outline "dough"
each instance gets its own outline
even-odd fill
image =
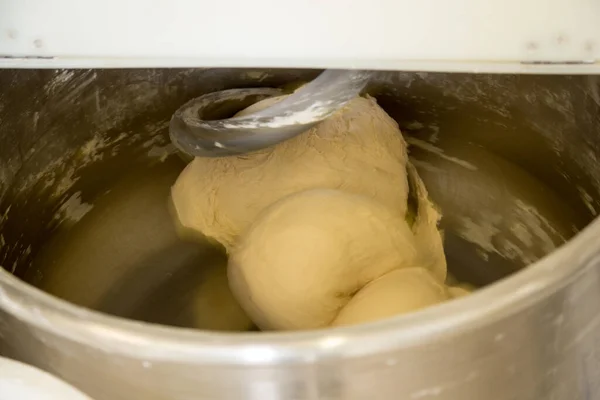
[[[404,217],[406,210],[408,186],[406,171],[407,152],[405,143],[396,124],[376,103],[374,99],[358,98],[348,103],[344,108],[306,133],[269,148],[246,155],[218,158],[195,158],[185,169],[171,190],[176,215],[182,227],[192,232],[200,232],[222,244],[228,251],[240,235],[256,218],[259,212],[283,197],[304,190],[319,188],[335,188],[376,199],[396,215]],[[264,101],[253,108],[266,107]]]
[[[452,298],[446,286],[446,264],[442,243],[442,235],[437,226],[441,215],[429,199],[425,186],[408,160],[406,144],[396,123],[370,98],[356,98],[331,117],[303,134],[267,149],[240,156],[217,158],[197,158],[185,169],[172,189],[173,206],[180,227],[195,235],[204,235],[223,245],[229,254],[229,280],[232,291],[244,309],[261,329],[308,329],[365,322],[416,310]],[[256,104],[241,113],[255,111],[281,99],[276,97]],[[409,197],[414,200],[412,210],[408,204]]]
[[[443,247],[442,233],[438,228],[438,223],[441,218],[441,215],[429,198],[428,193],[414,166],[409,161],[407,164],[407,173],[410,189],[416,202],[417,207],[415,220],[412,228],[419,251],[422,257],[421,266],[431,270],[434,275],[442,282],[446,281],[447,269],[445,255]]]
[[[366,197],[335,190],[318,189],[303,192],[287,197],[266,210],[243,236],[231,254],[229,264],[229,276],[232,290],[253,321],[262,329],[307,329],[327,326],[336,318],[339,312],[364,286],[395,269],[419,266],[420,261],[414,236],[404,219],[395,215],[380,203]]]
[[[447,288],[434,277],[431,272],[423,268],[406,268],[402,269],[395,269],[371,282],[358,291],[340,312],[331,325],[335,326],[348,325],[382,319],[410,312],[445,301],[450,297]]]
[[[190,296],[190,305],[193,312],[195,327],[202,329],[222,331],[248,331],[253,327],[253,323],[231,293],[230,287],[227,276],[227,269],[222,265],[218,265],[206,270],[202,282]]]
[[[465,296],[472,293],[475,289],[476,288],[468,284],[462,283],[464,284],[457,284],[459,285],[449,287],[448,290],[452,298],[457,298]]]

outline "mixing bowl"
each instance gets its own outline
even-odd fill
[[[600,83],[595,76],[524,76],[377,72],[367,90],[399,124],[410,144],[410,155],[444,216],[442,223],[449,268],[454,278],[481,287],[475,294],[412,314],[375,323],[337,329],[291,333],[257,333],[227,291],[224,252],[208,243],[182,241],[176,234],[167,208],[169,188],[186,162],[168,141],[168,123],[173,112],[185,102],[207,92],[236,87],[283,87],[312,79],[318,70],[155,69],[143,70],[0,70],[0,266],[0,353],[47,370],[98,400],[143,399],[402,399],[485,400],[530,399],[578,400],[600,397],[600,262],[600,223],[593,220],[600,207]]]

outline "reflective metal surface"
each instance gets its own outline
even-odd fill
[[[204,157],[211,157],[241,154],[265,148],[291,138],[307,130],[328,117],[361,92],[367,84],[371,75],[369,71],[341,70],[326,70],[315,79],[300,88],[282,100],[262,110],[243,116],[233,116],[234,112],[242,109],[265,98],[282,95],[283,91],[271,88],[239,89],[231,89],[207,94],[185,104],[176,111],[170,123],[170,136],[176,147],[188,155]],[[206,117],[219,115],[219,119]],[[232,110],[232,104],[238,105],[236,109]]]
[[[318,71],[262,70],[119,70],[110,71],[0,71],[0,263],[7,271],[0,271],[0,352],[50,371],[96,399],[389,399],[499,400],[512,399],[580,400],[600,397],[600,369],[597,339],[600,335],[600,265],[598,237],[600,225],[593,221],[600,203],[599,137],[600,117],[599,83],[595,77],[558,77],[381,73],[375,76],[368,89],[409,137],[411,156],[444,215],[445,245],[450,271],[459,279],[486,286],[473,295],[400,318],[349,328],[293,334],[202,331],[155,325],[148,322],[187,327],[224,330],[212,317],[223,314],[223,300],[199,313],[191,299],[204,293],[206,274],[225,263],[220,250],[205,244],[181,242],[169,225],[167,190],[183,163],[168,139],[168,123],[173,112],[185,102],[209,92],[236,87],[276,87],[313,78]],[[232,330],[252,329],[242,323]]]

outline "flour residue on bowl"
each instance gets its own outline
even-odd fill
[[[417,147],[423,150],[436,155],[445,160],[451,162],[464,168],[468,169],[472,171],[477,171],[477,167],[474,165],[464,160],[445,154],[444,150],[426,141],[418,139],[411,137],[409,137],[406,139],[409,145]]]
[[[597,216],[597,211],[594,205],[594,199],[583,187],[579,186],[577,186],[577,190],[580,196],[580,198],[586,207],[590,211],[593,216]]]
[[[69,225],[73,225],[79,221],[89,212],[93,209],[93,205],[83,202],[81,198],[82,192],[77,192],[72,195],[64,202],[61,205],[59,209],[54,216],[54,220],[59,221],[59,223],[65,223]]]
[[[521,200],[516,200],[510,211],[512,215],[508,216],[489,212],[478,213],[476,218],[464,216],[457,218],[458,222],[457,231],[458,236],[479,247],[480,255],[485,261],[490,254],[496,254],[506,259],[520,262],[526,265],[535,262],[544,255],[553,252],[558,245],[565,243],[567,239],[559,232],[553,226],[537,209]]]

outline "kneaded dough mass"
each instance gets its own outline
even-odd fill
[[[303,134],[267,149],[244,155],[219,158],[196,158],[188,165],[172,188],[173,207],[180,227],[185,232],[204,235],[223,245],[229,255],[229,281],[234,294],[250,317],[262,329],[307,329],[366,322],[412,311],[447,300],[460,294],[445,285],[446,266],[441,233],[437,227],[441,215],[428,197],[425,186],[408,160],[406,144],[396,123],[370,98],[356,98],[331,117]],[[279,99],[269,99],[252,106],[244,112],[257,110]],[[416,202],[416,210],[408,209],[409,194]]]
[[[178,219],[183,227],[202,233],[224,245],[228,250],[234,245],[240,233],[247,229],[261,211],[283,197],[303,190],[321,188],[335,188],[375,199],[401,217],[406,213],[408,186],[406,171],[407,152],[405,143],[395,122],[372,99],[358,98],[349,103],[345,108],[309,131],[272,147],[246,155],[217,158],[195,158],[182,173],[172,189],[172,195]],[[267,100],[250,107],[259,108],[273,101]]]

